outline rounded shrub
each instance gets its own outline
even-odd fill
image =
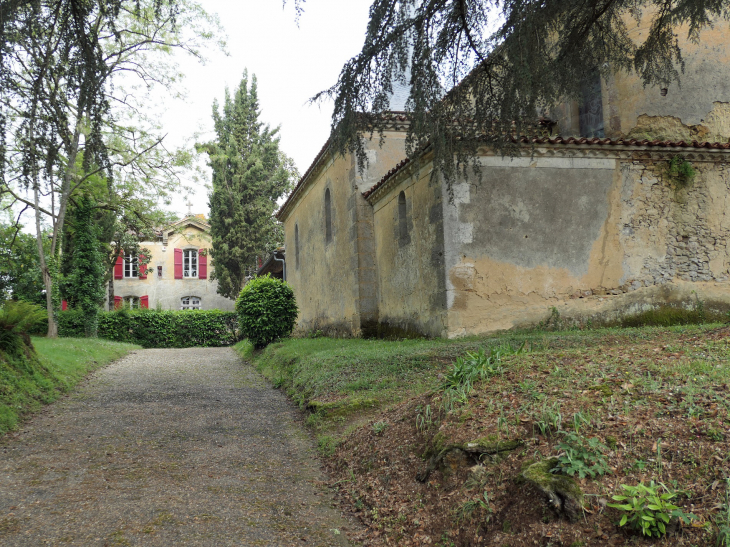
[[[239,324],[242,336],[246,338],[257,348],[261,348],[278,339],[289,335],[292,331],[298,314],[298,310],[292,288],[288,283],[267,275],[255,278],[243,287],[236,301],[236,310],[240,319]]]

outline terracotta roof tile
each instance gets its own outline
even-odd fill
[[[324,145],[317,154],[309,167],[301,177],[297,184],[287,199],[275,214],[277,218],[288,205],[303,185],[311,173],[316,167],[331,145],[331,138],[328,138]],[[382,115],[393,121],[406,122],[409,120],[408,113],[403,111],[390,111],[389,113]]]
[[[715,142],[713,143],[694,140],[690,142],[684,141],[623,139],[572,137],[528,137],[524,136],[518,139],[514,138],[512,142],[528,144],[573,145],[608,146],[660,147],[670,148],[677,147],[681,148],[730,150],[730,142],[726,143]],[[398,163],[383,176],[380,181],[362,195],[367,198],[410,163],[411,159],[407,158]],[[425,151],[427,147],[424,147],[420,153]]]

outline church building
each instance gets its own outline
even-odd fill
[[[367,144],[368,168],[361,174],[352,155],[340,156],[326,143],[277,214],[285,228],[287,281],[293,286],[300,309],[298,328],[344,335],[419,335],[456,337],[536,324],[558,314],[563,319],[598,324],[664,304],[730,310],[730,65],[730,50],[723,25],[703,32],[699,43],[682,43],[686,67],[680,83],[663,90],[644,86],[636,76],[622,73],[591,82],[582,101],[567,102],[554,113],[556,135],[521,138],[517,155],[504,157],[485,147],[478,156],[482,176],[462,177],[453,184],[453,199],[433,165],[430,149],[424,148],[417,162],[405,159],[404,146],[408,117],[393,107],[382,148],[377,137]],[[695,173],[687,180],[676,174],[678,164]]]

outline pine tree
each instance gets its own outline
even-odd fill
[[[234,299],[245,283],[247,269],[255,265],[257,257],[262,257],[280,245],[283,239],[282,229],[273,216],[277,206],[277,200],[289,190],[297,174],[292,161],[279,150],[278,127],[273,129],[259,120],[260,115],[255,74],[250,81],[246,70],[232,98],[227,88],[221,112],[216,101],[213,106],[213,117],[216,135],[216,141],[201,146],[209,155],[209,164],[213,170],[212,187],[209,204],[212,245],[214,264],[213,278],[218,280],[218,293]]]
[[[317,95],[313,100],[333,99],[332,140],[339,152],[355,151],[362,168],[365,160],[364,141],[374,132],[382,132],[391,120],[381,114],[387,110],[391,91],[396,83],[408,83],[411,92],[405,109],[411,113],[406,146],[409,157],[416,157],[426,141],[433,147],[434,164],[449,184],[470,165],[476,166],[477,149],[485,144],[508,153],[513,135],[535,133],[535,121],[566,98],[579,99],[584,85],[598,73],[605,77],[617,72],[634,72],[646,86],[664,87],[679,80],[684,67],[680,37],[698,43],[702,30],[713,26],[727,29],[730,18],[730,0],[468,0],[372,0],[364,45],[360,53],[346,62],[335,85]],[[306,0],[293,0],[299,14]],[[647,29],[639,35],[634,31],[639,21]]]

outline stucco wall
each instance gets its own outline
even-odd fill
[[[727,142],[730,137],[730,44],[727,39],[730,27],[727,21],[717,21],[713,28],[707,28],[701,32],[699,44],[687,39],[687,28],[678,29],[677,34],[685,64],[684,73],[679,66],[680,79],[666,87],[666,94],[662,94],[661,86],[645,86],[636,73],[618,72],[602,80],[601,90],[605,135],[612,138],[630,138],[655,140]],[[557,108],[553,114],[558,122],[556,132],[564,136],[579,136],[578,102],[572,101]],[[640,26],[633,19],[627,18],[630,33],[637,43],[644,42],[650,17],[646,17]]]
[[[433,336],[442,336],[446,334],[443,220],[442,215],[442,195],[440,182],[431,180],[432,164],[426,157],[419,171],[415,169],[406,176],[401,176],[401,182],[389,188],[386,194],[374,196],[373,202],[376,254],[378,269],[378,296],[380,333],[387,335],[412,334],[418,333]],[[398,197],[403,190],[406,201],[407,237],[400,236]]]
[[[564,318],[606,320],[663,302],[687,302],[698,297],[713,307],[730,305],[728,235],[727,195],[730,188],[727,165],[712,158],[693,160],[698,173],[690,190],[678,190],[662,175],[666,158],[638,158],[641,154],[628,152],[612,156],[609,152],[562,151],[563,157],[550,156],[543,149],[531,158],[482,157],[483,179],[463,182],[455,187],[453,204],[444,199],[444,227],[447,271],[448,337],[475,334],[536,323],[549,317],[554,306]]]
[[[293,287],[300,311],[297,326],[298,330],[322,329],[345,334],[359,331],[360,325],[356,304],[358,293],[357,267],[353,267],[354,245],[352,238],[353,220],[348,208],[348,201],[352,195],[350,180],[351,157],[334,157],[330,155],[321,169],[315,173],[313,179],[302,192],[294,208],[284,221],[287,255],[287,280]],[[327,244],[325,234],[325,192],[328,188],[331,194],[332,241]],[[295,226],[299,226],[299,265],[296,264]]]
[[[730,28],[728,21],[716,21],[713,28],[707,28],[701,32],[699,42],[695,43],[687,38],[687,28],[678,28],[677,33],[685,64],[684,72],[679,68],[680,80],[669,85],[665,97],[658,87],[645,87],[635,74],[618,73],[606,83],[607,91],[604,95],[604,112],[607,116],[606,128],[610,127],[615,136],[622,135],[647,138],[663,138],[667,140],[691,140],[727,142],[730,132],[730,44],[727,39]],[[643,42],[647,34],[646,23],[636,28],[635,23],[632,34],[637,42]]]
[[[179,233],[175,233],[170,236],[166,246],[161,242],[143,242],[140,246],[150,250],[150,261],[148,265],[153,271],[147,274],[147,279],[129,278],[114,280],[114,292],[116,296],[149,296],[149,308],[158,308],[175,310],[181,308],[181,298],[185,296],[198,296],[201,300],[201,309],[211,309],[234,310],[234,301],[217,294],[217,282],[210,279],[213,268],[212,258],[208,255],[208,279],[187,278],[181,279],[174,279],[174,249],[208,249],[210,245],[210,238],[205,232],[194,226],[188,226]],[[162,266],[162,277],[158,277],[158,266]]]
[[[287,280],[294,289],[300,311],[296,329],[301,332],[319,330],[334,335],[351,335],[372,334],[378,320],[377,285],[373,231],[373,211],[361,194],[376,183],[394,165],[404,157],[404,131],[395,130],[384,133],[385,139],[381,148],[377,134],[366,144],[367,166],[363,172],[359,171],[354,156],[348,154],[344,156],[328,152],[319,166],[314,169],[294,197],[283,220],[287,253]],[[329,188],[331,194],[332,216],[332,241],[327,244],[325,236],[325,191]],[[299,237],[299,267],[296,260],[295,230],[298,225]]]

